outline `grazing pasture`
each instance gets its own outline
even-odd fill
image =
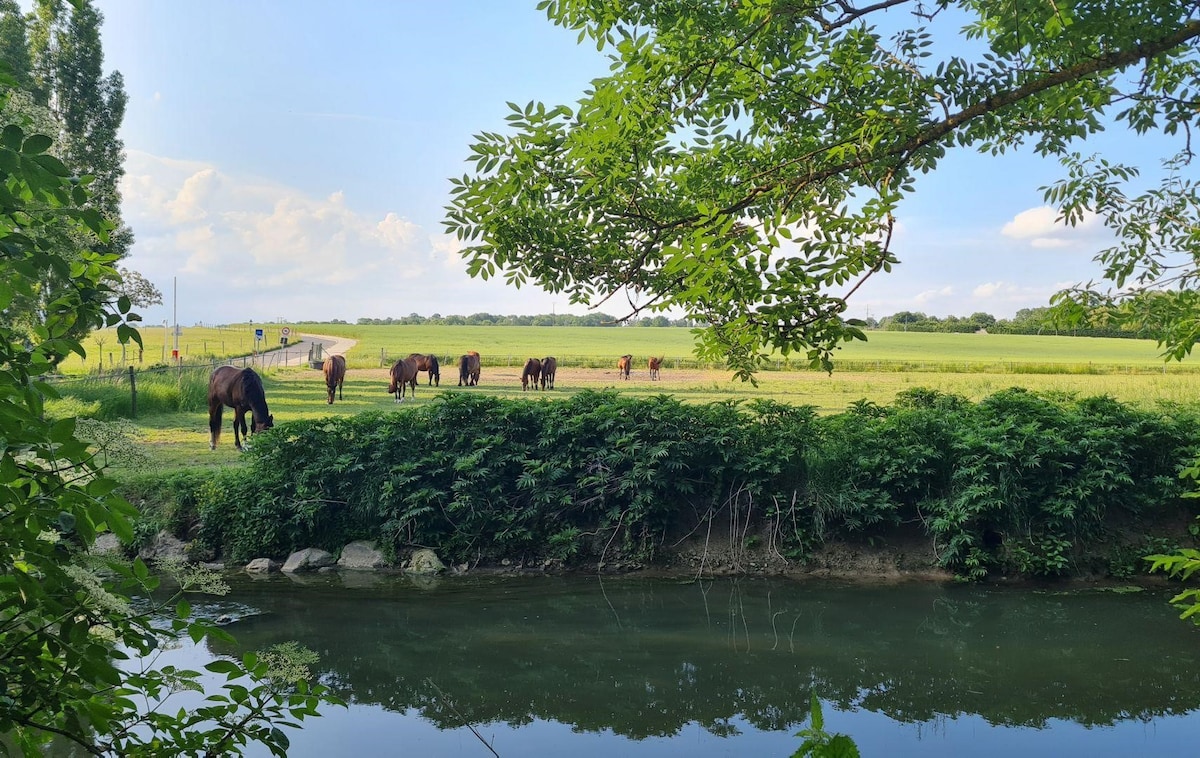
[[[691,353],[691,336],[688,329],[641,327],[376,326],[292,325],[292,332],[342,336],[360,340],[346,355],[348,367],[343,399],[329,406],[322,371],[306,368],[270,369],[262,375],[276,422],[395,410],[394,398],[388,395],[389,367],[415,350],[435,352],[444,364],[457,368],[460,356],[474,349],[483,355],[479,387],[458,387],[455,379],[432,389],[423,382],[420,394],[406,404],[426,404],[449,392],[481,392],[508,398],[522,397],[521,375],[527,356],[552,354],[558,359],[553,398],[567,397],[583,389],[615,388],[635,396],[672,394],[687,402],[746,401],[761,398],[814,407],[821,413],[836,413],[862,400],[888,405],[900,391],[923,387],[979,399],[1011,386],[1083,396],[1104,395],[1143,406],[1195,403],[1200,396],[1200,363],[1163,363],[1153,342],[1087,338],[872,332],[868,343],[851,345],[839,352],[833,375],[796,368],[760,372],[757,386],[731,380],[728,370],[698,365]],[[226,465],[238,458],[231,445],[210,453],[204,393],[210,368],[191,383],[187,372],[147,373],[139,379],[139,416],[134,420],[152,457],[164,467]],[[111,418],[128,415],[129,395],[126,377],[70,379],[59,384],[67,399],[49,403],[50,413]],[[224,335],[226,348],[237,343],[230,335],[253,335],[247,326],[212,331],[215,340]],[[619,379],[616,360],[623,354],[633,355],[629,382]],[[648,357],[663,356],[661,381],[650,381]],[[164,336],[161,328],[149,331],[148,348]]]

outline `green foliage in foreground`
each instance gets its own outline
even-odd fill
[[[0,129],[0,317],[0,546],[0,753],[37,756],[55,739],[93,755],[226,755],[256,741],[281,756],[289,743],[279,728],[315,714],[325,690],[273,676],[269,664],[254,655],[209,664],[208,671],[228,677],[193,711],[176,710],[170,696],[184,690],[203,691],[200,672],[155,666],[153,652],[188,636],[196,643],[218,631],[194,617],[182,593],[212,587],[204,577],[184,571],[168,606],[145,600],[159,585],[144,563],[98,559],[91,551],[98,534],[111,532],[128,541],[132,537],[130,504],[114,494],[115,482],[103,476],[102,464],[82,438],[75,416],[48,417],[43,400],[55,390],[42,379],[64,354],[84,354],[77,334],[101,326],[115,327],[122,339],[138,341],[128,298],[112,296],[115,255],[71,248],[66,240],[94,237],[106,244],[111,227],[88,203],[87,183],[71,178],[63,163],[46,152],[53,140],[10,123]],[[26,332],[10,305],[37,300],[41,321]],[[106,455],[122,433],[96,427],[89,432]],[[0,73],[0,112],[10,93],[11,79]]]
[[[796,735],[806,739],[791,758],[859,758],[860,754],[856,745],[849,736],[838,733],[831,733],[825,730],[822,709],[817,695],[813,691],[810,702],[810,714],[811,724]]]
[[[1145,560],[1150,562],[1152,572],[1160,571],[1173,578],[1187,583],[1200,569],[1200,551],[1189,548],[1182,548],[1170,553],[1159,553],[1146,556]],[[1181,610],[1181,619],[1190,619],[1194,623],[1200,626],[1200,589],[1193,587],[1182,591],[1172,598],[1171,603]],[[1200,481],[1200,456],[1181,472],[1180,477],[1194,485]],[[1200,498],[1200,491],[1192,490],[1183,495],[1187,498]],[[1191,530],[1193,534],[1200,532],[1200,522],[1192,525]]]
[[[353,539],[374,539],[398,555],[413,546],[432,546],[453,563],[515,559],[646,563],[660,557],[660,547],[690,536],[721,535],[735,551],[758,543],[782,558],[800,559],[829,538],[879,539],[898,528],[919,528],[932,540],[939,565],[972,579],[996,573],[1053,576],[1075,571],[1079,557],[1104,536],[1110,517],[1128,521],[1177,513],[1182,486],[1175,474],[1200,442],[1200,420],[1191,412],[1142,411],[1107,398],[1061,399],[1012,388],[976,403],[926,390],[909,392],[888,408],[864,402],[839,415],[819,417],[809,408],[762,401],[689,405],[667,396],[639,400],[610,392],[584,392],[559,402],[507,400],[463,393],[404,411],[289,423],[256,437],[247,465],[208,478],[175,479],[168,486],[175,494],[164,525],[192,525],[198,548],[238,562],[316,545],[334,551]]]

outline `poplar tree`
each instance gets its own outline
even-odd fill
[[[124,174],[124,146],[118,135],[127,103],[122,74],[115,71],[105,76],[100,30],[103,19],[90,0],[36,0],[33,12],[26,19],[31,74],[29,87],[35,101],[47,107],[59,124],[59,133],[52,135],[60,146],[63,161],[77,175],[94,177],[89,189],[91,206],[100,211],[115,227],[103,250],[124,257],[133,243],[132,231],[121,221],[119,183]]]

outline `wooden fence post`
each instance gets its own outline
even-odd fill
[[[137,400],[136,377],[134,366],[130,365],[128,369],[131,391],[131,417],[137,418]]]

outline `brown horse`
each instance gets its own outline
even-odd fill
[[[333,404],[336,389],[337,399],[342,399],[342,391],[346,368],[346,362],[343,355],[330,355],[324,360],[323,371],[327,388],[327,404]]]
[[[234,422],[235,448],[243,450],[242,440],[248,438],[251,431],[256,433],[273,427],[273,418],[268,409],[263,385],[259,376],[250,368],[239,369],[232,366],[220,366],[211,374],[208,397],[210,421],[210,449],[215,450],[221,431],[223,410],[226,405],[234,409]],[[245,416],[249,410],[251,417],[250,428],[246,425]]]
[[[436,356],[432,354],[426,355],[422,354],[412,353],[408,357],[417,361],[417,371],[428,371],[428,386],[440,386],[440,369],[438,360]]]
[[[539,379],[542,369],[542,364],[537,358],[529,358],[526,363],[522,373],[521,380],[523,391],[527,390],[531,383],[534,390],[538,390]]]
[[[648,360],[649,375],[651,381],[658,380],[660,377],[660,369],[663,359],[664,358],[651,356]]]
[[[388,392],[395,395],[397,404],[403,402],[407,393],[407,388],[411,386],[413,399],[415,399],[415,389],[417,385],[417,360],[411,357],[397,361],[390,370],[390,380]]]
[[[541,386],[543,390],[548,388],[553,390],[554,386],[555,377],[557,366],[557,362],[555,357],[546,357],[541,362]]]
[[[480,358],[479,353],[473,351],[469,351],[460,357],[459,364],[459,386],[477,386],[480,374]]]
[[[618,364],[618,373],[620,377],[629,381],[632,359],[632,355],[626,354],[619,359]]]

